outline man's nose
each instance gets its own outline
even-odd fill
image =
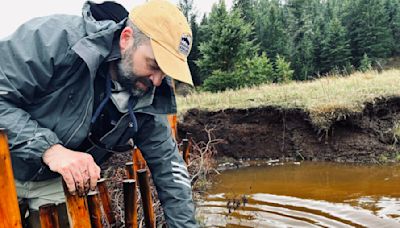
[[[152,82],[154,86],[160,86],[162,81],[165,76],[166,76],[164,72],[160,71],[158,71],[154,73],[150,76],[150,79]]]

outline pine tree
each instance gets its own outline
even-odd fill
[[[350,38],[350,42],[352,50],[353,62],[355,65],[359,65],[362,58],[365,52],[372,59],[388,57],[391,51],[391,47],[393,46],[393,39],[388,23],[389,19],[384,7],[383,0],[356,0],[351,4],[349,4],[349,12],[345,19],[347,23],[347,27]]]
[[[181,10],[186,18],[189,20],[192,17],[193,13],[193,8],[194,8],[193,4],[193,0],[179,0],[179,1],[178,5]]]
[[[207,91],[215,92],[219,91],[223,91],[227,89],[234,89],[258,85],[264,83],[273,82],[274,76],[273,66],[271,62],[264,52],[259,55],[255,55],[252,57],[244,60],[237,64],[235,70],[227,72],[228,71],[215,70],[210,77],[205,80],[202,88]]]
[[[344,69],[346,65],[350,63],[351,57],[351,51],[350,46],[345,27],[341,24],[340,20],[335,16],[330,22],[326,28],[325,37],[322,42],[321,59],[321,72],[326,73],[334,69]]]
[[[292,80],[293,76],[293,70],[291,70],[290,63],[285,60],[285,58],[278,55],[277,56],[275,59],[275,64],[274,81],[277,82],[281,82],[286,83]]]
[[[289,57],[289,51],[288,42],[289,42],[287,30],[285,26],[285,18],[284,14],[283,7],[278,0],[263,0],[258,2],[256,6],[258,10],[255,16],[255,29],[258,39],[260,43],[260,51],[266,52],[268,56],[272,56],[274,57],[278,55],[285,56]]]
[[[250,38],[252,34],[252,26],[248,24],[240,17],[240,13],[234,10],[234,11],[228,13],[224,1],[220,0],[219,3],[214,5],[208,19],[207,23],[201,27],[201,30],[205,30],[208,37],[208,40],[201,41],[200,46],[201,58],[196,63],[200,68],[202,75],[206,77],[210,76],[213,71],[220,70],[225,72],[234,70],[236,63],[240,62],[254,55],[258,47]]]
[[[312,14],[309,12],[313,12],[311,8],[311,2],[307,0],[289,0],[287,5],[288,9],[289,16],[291,44],[291,62],[293,63],[293,67],[295,71],[295,79],[300,80],[304,80],[306,79],[315,72],[315,67],[314,42],[314,36]]]
[[[237,67],[239,75],[239,79],[241,86],[251,86],[258,85],[263,83],[272,82],[274,78],[273,65],[269,58],[267,56],[264,52],[259,55],[255,55],[251,58],[247,59],[243,62],[238,65],[240,67]]]
[[[255,13],[255,0],[234,0],[233,8],[234,10],[238,10],[241,14],[245,22],[252,24],[254,23]]]
[[[390,28],[393,40],[393,44],[391,56],[400,55],[400,0],[386,0],[385,5],[385,9],[387,13],[388,17],[388,24]]]
[[[311,28],[312,26],[312,30],[313,56],[314,54],[313,62],[314,72],[310,73],[313,74],[318,74],[321,70],[321,53],[323,44],[322,43],[324,38],[324,34],[323,34],[326,26],[327,20],[325,16],[327,9],[326,4],[322,3],[318,0],[311,0],[311,2],[309,8],[311,9],[312,13],[312,18],[311,16],[312,23]]]
[[[371,61],[367,54],[365,52],[363,56],[363,57],[360,62],[360,65],[359,70],[363,72],[365,72],[372,69],[371,62]]]

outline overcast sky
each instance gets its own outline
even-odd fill
[[[11,34],[19,25],[33,17],[43,16],[58,13],[81,15],[82,6],[85,0],[11,0],[4,4],[4,2],[0,8],[0,38]],[[218,0],[193,0],[195,7],[201,15],[210,11],[213,3],[218,2]],[[123,5],[129,10],[136,5],[143,3],[146,0],[114,0]],[[231,6],[233,0],[225,0],[227,7]],[[169,0],[176,4],[180,1],[178,0]],[[101,0],[94,0],[94,2],[104,2]]]

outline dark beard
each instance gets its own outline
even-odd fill
[[[129,51],[128,49],[124,55],[123,55],[121,60],[117,62],[117,70],[118,68],[117,76],[117,80],[118,82],[125,90],[130,91],[133,96],[137,97],[141,97],[145,95],[148,91],[152,91],[153,85],[152,81],[147,77],[145,76],[140,76],[134,73],[132,69],[133,69],[133,62],[131,58],[133,50],[135,49],[131,48]],[[137,83],[141,83],[146,87],[145,91],[144,89],[137,86]]]

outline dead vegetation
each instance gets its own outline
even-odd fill
[[[207,140],[203,141],[195,142],[192,138],[192,152],[190,155],[190,162],[188,166],[188,170],[192,177],[192,184],[195,194],[203,193],[211,183],[208,180],[210,174],[219,172],[215,169],[216,165],[213,157],[217,152],[215,145],[226,143],[223,139],[216,139],[213,133],[215,130],[215,128],[209,128],[207,124],[203,129],[207,136]]]

